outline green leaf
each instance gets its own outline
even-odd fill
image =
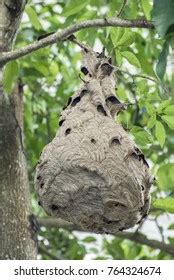
[[[158,184],[160,188],[161,189],[167,191],[169,190],[172,191],[174,190],[174,164],[170,163],[165,164],[161,165],[157,172]]]
[[[142,52],[141,46],[137,41],[139,40],[136,40],[136,44],[139,49],[138,54],[137,52],[136,56],[138,59],[141,65],[141,69],[144,70],[142,71],[152,77],[156,77],[156,74],[155,74],[153,69],[153,65],[150,60],[151,59],[147,59],[146,55],[144,53],[144,49]],[[138,37],[137,34],[136,37]]]
[[[163,110],[164,109],[170,104],[171,100],[169,99],[166,100],[160,103],[157,109],[157,113],[161,113]]]
[[[146,132],[145,131],[141,131],[141,132],[134,133],[135,139],[142,145],[148,144],[152,143],[152,140],[151,135],[150,135]]]
[[[151,18],[151,11],[152,7],[149,2],[148,0],[141,0],[141,5],[142,7],[147,20],[150,20]]]
[[[120,39],[116,44],[116,46],[130,46],[135,40],[135,34],[129,30],[127,29],[125,29],[123,35]]]
[[[122,56],[119,50],[117,49],[115,50],[116,62],[118,67],[120,67],[120,66],[122,62]]]
[[[169,243],[173,245],[174,245],[174,238],[172,237],[168,237]]]
[[[147,94],[148,90],[147,80],[146,82],[143,78],[141,81],[136,82],[136,84],[138,88],[138,92],[141,94]]]
[[[137,18],[139,7],[138,8],[139,4],[138,6],[139,2],[138,4],[139,1],[130,1],[129,3],[129,7],[130,11],[129,11],[131,19],[132,18]]]
[[[152,115],[155,111],[155,110],[154,106],[151,106],[153,105],[148,102],[147,102],[144,104],[149,115]]]
[[[174,224],[172,224],[167,228],[170,230],[174,230]]]
[[[158,199],[153,202],[153,206],[156,208],[158,208],[166,211],[170,213],[174,213],[174,198],[170,197],[162,199]]]
[[[54,61],[52,61],[49,67],[50,76],[48,77],[47,78],[49,84],[51,85],[54,81],[56,77],[56,75],[57,75],[59,70],[58,63]]]
[[[154,113],[150,116],[147,126],[149,129],[153,128],[156,122],[156,114]]]
[[[140,144],[140,145],[144,145],[152,143],[153,141],[152,135],[145,130],[140,127],[134,126],[133,126],[131,130],[131,133],[134,135],[136,142]]]
[[[174,116],[174,105],[169,105],[169,106],[165,108],[163,112],[167,115],[169,115]]]
[[[161,117],[171,129],[174,129],[174,116],[163,115],[162,117],[161,115]]]
[[[83,239],[82,240],[83,242],[88,243],[95,242],[96,240],[96,238],[92,236],[88,236]]]
[[[82,9],[86,7],[89,2],[89,0],[84,1],[78,0],[70,0],[69,5],[68,3],[63,11],[62,15],[66,17],[68,17],[72,15],[74,15],[80,12],[81,12]]]
[[[154,2],[152,14],[152,19],[159,35],[162,37],[164,37],[167,33],[169,29],[173,24],[174,26],[174,1],[172,0],[154,0]]]
[[[11,61],[13,62],[9,62],[6,66],[4,71],[3,80],[3,84],[5,92],[9,94],[12,93],[13,88],[14,84],[16,81],[18,74],[19,68],[18,70],[18,65],[17,61]]]
[[[129,63],[137,67],[141,67],[139,60],[137,58],[134,53],[128,51],[124,51],[120,53],[122,54],[121,55],[127,59]]]
[[[123,28],[117,27],[119,28],[111,28],[110,32],[110,36],[113,44],[114,46],[115,47],[120,39],[123,35],[124,33],[124,28]]]
[[[157,65],[156,66],[156,72],[159,78],[162,80],[166,71],[167,59],[167,57],[169,53],[169,40],[166,40],[166,41],[163,46],[162,50],[159,56]]]
[[[162,102],[162,101],[159,95],[158,91],[153,91],[149,96],[148,94],[147,100],[148,98],[148,102],[153,102],[153,103],[158,101],[161,102]],[[154,109],[155,111],[155,108]]]
[[[26,9],[25,10],[33,26],[36,30],[38,30],[42,29],[42,26],[40,22],[39,21],[38,17],[36,13],[31,6],[26,6]]]
[[[119,86],[117,91],[116,94],[118,97],[118,99],[122,99],[121,100],[126,102],[127,98],[125,90],[123,87]]]
[[[160,123],[162,122],[156,121],[155,128],[155,135],[157,139],[160,144],[161,147],[163,147],[165,142],[166,136],[165,130],[163,125]]]
[[[49,73],[48,69],[45,65],[39,64],[35,64],[34,67],[36,69],[44,76],[45,76],[45,77],[49,75]]]
[[[140,127],[138,126],[134,126],[131,128],[131,132],[134,133],[140,132],[144,130]]]

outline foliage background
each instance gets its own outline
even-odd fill
[[[154,1],[154,8],[151,0],[134,0],[127,3],[121,17],[130,19],[143,18],[150,20],[153,16],[158,30],[122,28],[111,27],[94,29],[86,29],[76,33],[77,39],[86,43],[98,51],[102,51],[102,46],[106,46],[106,52],[111,55],[116,65],[129,74],[117,70],[117,95],[120,101],[131,104],[126,112],[119,115],[119,120],[122,124],[131,134],[146,156],[150,165],[152,174],[157,178],[152,191],[152,206],[150,214],[141,227],[137,226],[130,231],[142,231],[149,237],[155,238],[169,243],[174,244],[174,218],[170,213],[174,213],[174,132],[174,111],[173,94],[174,82],[172,70],[174,59],[172,52],[172,28],[173,24],[168,14],[168,20],[164,19],[162,25],[162,32],[157,21],[161,20],[159,4],[166,1]],[[24,86],[24,138],[32,196],[32,205],[34,214],[38,217],[46,217],[46,215],[38,205],[33,186],[34,171],[40,153],[43,148],[54,136],[58,128],[58,119],[61,111],[68,99],[78,87],[80,83],[79,77],[81,56],[79,47],[70,42],[64,42],[47,47],[17,61],[9,63],[6,68],[4,77],[7,92],[11,91],[18,75]],[[61,228],[49,228],[41,227],[39,234],[39,258],[46,259],[135,259],[171,259],[171,256],[159,250],[124,239],[108,235],[98,235],[87,233],[71,232]],[[41,1],[37,0],[30,0],[25,11],[15,47],[18,48],[38,39],[41,35],[64,28],[76,22],[99,17],[113,16],[118,14],[123,1],[77,0],[58,1],[54,0]],[[136,74],[150,77],[157,82],[141,77],[132,77]],[[167,26],[163,28],[164,21]]]

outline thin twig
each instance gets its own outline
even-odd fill
[[[132,79],[134,83],[134,78],[141,78],[146,79],[157,84],[159,86],[161,86],[165,93],[169,93],[167,89],[164,84],[160,81],[156,79],[154,79],[148,76],[136,74],[132,74],[127,71],[120,69],[122,68],[116,67],[115,68],[116,70],[120,70],[119,71],[124,73],[128,75],[132,78]]]
[[[163,234],[163,229],[159,224],[157,218],[158,220],[158,216],[155,220],[155,223],[161,236],[163,242],[165,241],[164,232]]]
[[[136,88],[137,88],[136,84],[134,80],[134,79],[133,77],[133,82],[130,87],[130,89],[134,98],[136,106],[136,107],[133,118],[133,124],[136,125],[139,119],[139,106],[136,92]]]
[[[51,260],[63,260],[63,258],[59,257],[56,256],[50,253],[47,248],[41,245],[39,245],[38,249],[39,253],[47,255]]]
[[[132,77],[132,79],[137,78],[141,78],[146,79],[158,84],[159,82],[156,80],[148,76],[136,74],[131,74],[130,72],[123,70],[120,68],[116,66],[114,68],[119,71],[128,75]]]
[[[92,52],[94,52],[94,50],[87,45],[77,40],[75,36],[74,35],[74,34],[70,36],[66,39],[68,40],[79,46],[81,49],[86,50]]]
[[[121,7],[117,15],[117,17],[120,17],[121,16],[124,9],[127,4],[128,1],[127,0],[123,0],[122,6]]]
[[[125,88],[129,90],[129,92],[130,90],[132,94],[134,99],[134,100],[135,101],[130,104],[135,105],[135,108],[132,122],[133,122],[134,125],[136,125],[139,119],[138,120],[139,114],[139,107],[137,98],[135,90],[133,86],[132,87],[133,83],[135,86],[135,82],[131,83],[131,84],[126,82],[126,81],[121,74],[119,77],[120,81],[124,84]]]
[[[141,78],[146,79],[158,84],[159,82],[156,80],[148,76],[136,74],[133,74],[132,77],[137,78]]]
[[[136,28],[144,28],[153,29],[154,27],[152,21],[147,21],[143,19],[131,20],[122,19],[115,17],[111,17],[111,18],[88,20],[76,23],[60,31],[58,31],[51,35],[38,41],[34,42],[19,49],[13,50],[15,51],[9,52],[3,53],[3,54],[0,58],[0,65],[3,65],[10,61],[23,57],[35,51],[55,43],[66,40],[69,36],[78,31],[83,29],[90,28],[94,28],[112,26],[122,27],[129,28],[127,27]]]

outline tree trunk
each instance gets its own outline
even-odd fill
[[[22,142],[22,134],[23,118],[22,113],[23,109],[22,92],[22,88],[20,84],[16,85],[13,94],[9,96],[5,95],[3,91],[2,82],[3,65],[1,65],[0,74],[0,259],[36,259],[37,254],[36,237],[35,239],[36,230],[33,218],[30,209],[30,198],[28,177],[25,157]],[[26,1],[22,0],[18,1],[14,0],[0,0],[0,53],[9,51],[12,47]]]

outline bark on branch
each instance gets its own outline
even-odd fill
[[[121,233],[116,233],[115,236],[121,238],[130,240],[136,242],[140,244],[149,246],[155,249],[159,249],[170,255],[174,256],[174,245],[170,244],[166,244],[166,243],[151,239],[148,239],[144,234],[137,232],[133,233],[129,232],[119,232]],[[70,231],[76,230],[79,231],[83,231],[82,229],[77,226],[73,224],[59,219],[51,218],[38,218],[39,225],[44,227],[49,228],[54,227],[63,228]]]
[[[8,62],[24,56],[37,50],[58,42],[66,40],[69,36],[78,31],[83,29],[90,28],[107,27],[107,26],[131,28],[146,28],[153,29],[154,27],[153,23],[151,21],[141,20],[143,19],[131,20],[127,20],[115,17],[111,17],[111,18],[88,20],[74,24],[60,31],[58,31],[51,35],[38,41],[32,43],[26,46],[19,49],[17,49],[13,51],[5,53],[0,57],[0,64],[4,65]]]

